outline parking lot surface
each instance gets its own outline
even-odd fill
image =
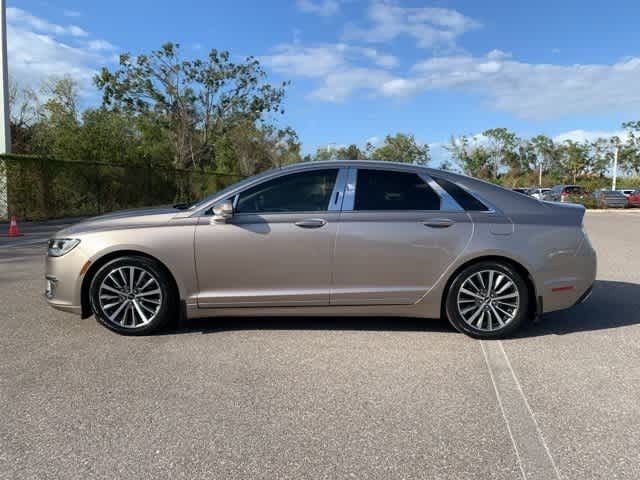
[[[587,214],[585,225],[599,257],[598,280],[589,301],[570,310],[546,315],[540,323],[527,325],[516,339],[481,343],[454,332],[446,321],[380,318],[207,319],[187,322],[174,332],[150,337],[121,337],[96,323],[49,309],[42,298],[44,244],[13,241],[0,247],[0,479],[108,478],[167,479],[297,478],[554,479],[640,479],[640,214],[602,212]]]

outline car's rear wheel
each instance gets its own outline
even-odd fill
[[[147,334],[158,330],[166,325],[175,311],[176,296],[173,285],[163,268],[155,261],[145,257],[127,256],[114,259],[101,267],[92,280],[90,287],[90,299],[92,311],[97,320],[111,330],[124,334]]]
[[[446,315],[456,329],[474,338],[485,339],[503,338],[515,332],[528,317],[529,307],[529,294],[527,284],[519,272],[506,263],[489,261],[474,264],[464,269],[456,275],[448,291],[446,299]]]

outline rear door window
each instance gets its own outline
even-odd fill
[[[440,197],[418,174],[407,172],[399,172],[387,170],[358,169],[354,211],[401,211],[440,210]]]

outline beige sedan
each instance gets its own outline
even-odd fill
[[[50,306],[87,317],[93,315],[108,328],[127,335],[154,332],[178,317],[319,315],[323,316],[394,316],[436,318],[444,315],[460,331],[477,338],[499,338],[513,333],[527,320],[547,312],[567,308],[588,298],[596,273],[596,256],[582,227],[584,207],[543,202],[473,178],[412,165],[363,161],[304,163],[270,171],[238,183],[195,204],[114,213],[84,221],[62,231],[50,240],[46,263],[47,297]]]

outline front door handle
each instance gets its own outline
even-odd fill
[[[295,225],[302,228],[319,228],[323,226],[327,223],[327,221],[323,219],[307,219],[296,222]]]
[[[424,225],[431,228],[447,228],[454,224],[454,221],[450,219],[446,218],[437,218],[423,222]]]

